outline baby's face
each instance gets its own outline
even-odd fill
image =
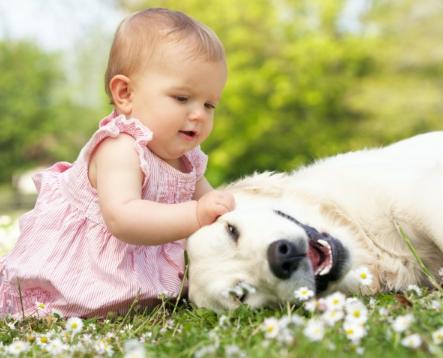
[[[214,111],[215,107],[218,103],[227,78],[225,62],[209,62],[203,59],[191,57],[183,45],[177,44],[163,45],[163,50],[152,58],[144,70],[131,77],[131,84],[133,92],[131,115],[138,119],[153,132],[153,140],[147,145],[157,156],[172,164],[185,153],[203,142],[212,131]]]

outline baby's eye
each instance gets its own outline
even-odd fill
[[[174,97],[177,101],[181,103],[185,103],[188,99],[188,97],[184,96],[174,96]]]
[[[205,107],[209,109],[215,109],[216,107],[214,104],[210,103],[205,103]]]

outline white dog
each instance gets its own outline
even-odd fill
[[[360,288],[350,271],[365,265],[373,275],[372,284],[365,289],[365,293],[406,289],[409,284],[430,285],[399,230],[403,230],[430,271],[436,276],[443,263],[443,132],[435,132],[414,137],[383,148],[358,151],[334,156],[288,174],[257,174],[234,183],[226,188],[235,195],[236,209],[222,216],[214,223],[199,230],[188,239],[187,249],[190,263],[189,280],[189,297],[195,304],[216,310],[235,309],[242,302],[257,307],[295,301],[294,290],[304,286],[319,294],[333,290],[348,292],[359,292]]]

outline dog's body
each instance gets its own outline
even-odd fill
[[[190,259],[190,297],[196,304],[217,310],[237,307],[240,300],[254,307],[294,300],[293,291],[302,286],[319,291],[341,290],[352,293],[361,289],[349,271],[360,266],[367,266],[375,278],[366,293],[405,289],[409,284],[428,285],[428,281],[399,232],[400,227],[411,240],[421,258],[435,276],[443,265],[443,132],[435,132],[414,137],[380,149],[371,149],[343,154],[320,161],[289,174],[257,174],[239,181],[227,187],[235,196],[237,205],[235,210],[223,216],[215,223],[201,229],[188,239],[188,252]],[[233,297],[225,292],[235,291],[239,284],[253,289]]]

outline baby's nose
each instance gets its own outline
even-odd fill
[[[206,108],[195,108],[191,113],[189,117],[190,117],[191,120],[198,121],[203,121],[207,119],[209,114],[207,112],[205,109]]]

